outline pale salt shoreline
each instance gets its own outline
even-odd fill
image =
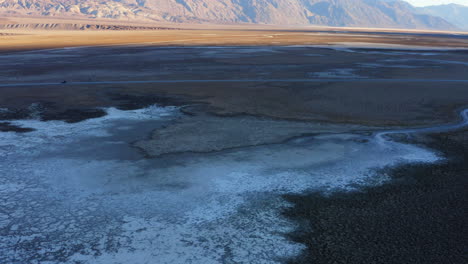
[[[382,145],[382,137],[347,134],[335,134],[301,138],[282,144],[247,148],[208,154],[188,154],[157,159],[145,159],[135,152],[132,160],[118,158],[122,151],[133,151],[123,147],[130,142],[119,141],[122,135],[136,129],[139,125],[149,121],[156,127],[176,117],[178,113],[176,108],[152,107],[128,112],[109,108],[107,116],[72,124],[56,121],[18,120],[12,124],[38,129],[26,134],[0,133],[1,166],[0,179],[0,192],[5,199],[1,203],[7,215],[0,213],[0,227],[5,230],[1,237],[0,261],[7,263],[50,254],[54,263],[72,263],[77,260],[86,263],[185,263],[190,261],[200,263],[219,263],[223,260],[248,263],[279,263],[281,259],[297,256],[305,246],[287,240],[283,235],[294,230],[295,225],[281,216],[281,211],[290,206],[280,196],[284,194],[298,194],[313,190],[327,192],[356,190],[359,186],[380,185],[388,180],[387,176],[375,172],[375,169],[411,162],[435,162],[442,159],[430,150],[412,145],[389,141]],[[65,261],[59,260],[61,252],[70,252]],[[34,247],[42,249],[31,253],[30,244],[40,243]],[[116,151],[116,156],[110,157],[103,155],[107,151]],[[84,246],[83,250],[72,251],[77,244]],[[33,258],[32,264],[40,262]],[[419,132],[414,130],[397,132]]]

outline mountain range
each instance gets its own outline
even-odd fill
[[[468,6],[459,5],[455,4],[450,4],[446,5],[441,5],[418,8],[418,11],[421,13],[440,17],[444,19],[461,29],[468,30]]]
[[[103,18],[130,21],[155,21],[193,23],[246,23],[288,25],[314,25],[360,27],[393,28],[454,30],[465,22],[450,21],[452,10],[441,14],[429,8],[425,9],[418,9],[401,0],[0,0],[0,16],[37,16],[83,18]]]

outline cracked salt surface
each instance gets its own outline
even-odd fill
[[[377,140],[372,136],[346,134],[326,135],[292,140],[286,143],[205,154],[182,154],[146,160],[136,149],[129,147],[131,142],[145,137],[150,131],[174,120],[179,114],[176,108],[153,107],[132,111],[121,111],[113,108],[107,109],[107,116],[72,124],[56,121],[42,122],[35,120],[12,121],[14,125],[35,128],[34,132],[19,134],[9,132],[0,134],[0,246],[0,263],[132,263],[136,264],[155,263],[278,263],[300,254],[304,246],[288,240],[284,235],[296,227],[281,215],[281,211],[290,205],[281,198],[281,194],[300,193],[310,190],[328,192],[336,190],[355,190],[359,185],[380,184],[388,179],[374,170],[403,162],[432,162],[439,159],[435,154],[426,149],[390,141]]]

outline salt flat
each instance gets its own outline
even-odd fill
[[[450,42],[446,49],[428,47],[422,50],[398,46],[372,48],[356,45],[327,45],[330,33],[309,34],[310,43],[298,32],[231,31],[226,33],[191,31],[183,32],[152,32],[144,38],[141,32],[84,33],[50,32],[22,39],[15,36],[0,55],[0,202],[0,262],[11,263],[231,263],[282,263],[304,259],[313,246],[292,236],[300,232],[309,242],[316,237],[307,225],[315,225],[298,206],[302,202],[320,206],[318,197],[310,200],[309,194],[317,194],[324,199],[359,194],[401,182],[412,187],[412,175],[407,175],[409,181],[395,180],[392,170],[409,166],[441,166],[454,158],[437,149],[429,147],[427,134],[462,133],[466,120],[458,116],[468,103],[467,51],[458,47],[467,41],[463,38],[446,38],[438,36],[412,36],[421,40],[410,45],[434,44],[434,38]],[[121,39],[122,35],[135,37],[136,42],[151,38],[169,42],[156,45],[153,41],[132,45],[126,40],[119,44],[111,38]],[[178,42],[197,33],[202,40],[192,42],[197,46],[159,46]],[[391,44],[395,39],[393,33],[371,38]],[[75,42],[80,37],[102,34],[102,38],[92,41]],[[252,36],[236,42],[229,38],[235,34]],[[11,44],[26,42],[20,51],[11,50]],[[74,42],[72,44],[53,43],[56,38]],[[436,190],[431,197],[444,197],[444,191]],[[418,201],[400,208],[420,207]],[[374,219],[372,213],[368,218],[374,223],[390,218]],[[272,39],[280,45],[271,47],[266,39]],[[391,190],[390,197],[400,198],[398,191]],[[284,213],[291,210],[300,216],[293,217]],[[103,47],[76,47],[99,44]],[[371,202],[374,196],[360,199]],[[323,218],[321,224],[335,218]],[[292,204],[290,196],[299,197]],[[392,223],[397,230],[402,223]],[[368,40],[353,39],[362,44]]]
[[[0,134],[2,172],[0,189],[2,193],[2,261],[10,263],[41,263],[45,261],[56,263],[126,263],[130,260],[134,263],[185,263],[190,262],[219,263],[227,261],[246,263],[274,263],[299,255],[304,246],[287,240],[285,234],[293,230],[295,225],[281,216],[281,210],[290,206],[282,198],[282,194],[298,194],[308,190],[319,190],[324,193],[353,190],[365,185],[380,185],[389,179],[375,169],[410,162],[434,162],[440,159],[435,153],[423,148],[391,141],[381,142],[383,138],[360,134],[332,134],[294,139],[280,144],[243,148],[206,154],[182,154],[149,159],[128,146],[128,142],[145,136],[145,128],[150,122],[154,130],[181,115],[175,108],[153,107],[134,111],[107,110],[108,116],[72,124],[56,121],[43,122],[34,120],[14,121],[14,125],[34,128],[36,131],[24,134],[9,132]],[[370,158],[377,155],[379,159]]]

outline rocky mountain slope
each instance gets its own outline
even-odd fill
[[[455,4],[450,4],[446,5],[430,6],[426,7],[417,9],[422,13],[440,17],[448,21],[454,25],[458,27],[463,29],[468,30],[468,6],[459,5]]]
[[[17,16],[26,15],[64,17],[107,18],[136,21],[160,21],[208,23],[257,23],[291,25],[311,25],[382,27],[430,29],[455,29],[453,25],[441,18],[426,14],[416,13],[414,7],[400,0],[104,0],[0,0],[0,14]]]

